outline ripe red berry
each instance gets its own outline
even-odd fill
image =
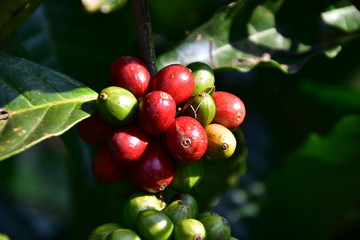
[[[130,174],[131,178],[138,188],[145,191],[152,193],[156,193],[164,190],[171,182],[173,178],[174,172],[173,162],[171,157],[164,147],[160,143],[156,142],[150,142],[147,148],[142,156],[130,166]]]
[[[120,180],[125,177],[127,171],[127,167],[124,165],[119,164],[114,158],[111,153],[109,148],[106,144],[97,151],[93,159],[92,166],[92,172],[96,179],[100,182],[106,184],[110,184],[118,182]]]
[[[164,91],[168,93],[172,96],[176,103],[178,105],[184,102],[188,98],[190,97],[194,89],[195,85],[195,81],[190,69],[179,64],[174,64],[165,67],[158,72],[154,77],[151,87],[152,91],[157,90]]]
[[[140,101],[139,105],[138,116],[138,120],[141,126],[147,133],[152,134],[160,134],[164,132],[171,124],[174,121],[176,113],[176,106],[175,102],[172,97],[168,93],[161,91],[154,91],[149,93]]]
[[[227,92],[221,91],[215,91],[212,97],[215,103],[216,109],[216,113],[212,123],[217,123],[222,125],[230,129],[232,129],[240,125],[244,120],[246,113],[245,105],[240,98],[233,94]]]
[[[204,129],[200,123],[195,119],[187,116],[183,116],[175,119],[171,126],[167,129],[165,137],[166,143],[167,148],[173,157],[179,161],[184,162],[192,162],[197,160],[201,158],[205,153],[207,148],[208,142],[206,133]]]
[[[94,114],[80,122],[79,122],[77,130],[80,137],[87,143],[94,146],[102,146],[110,136],[113,132],[115,129],[113,126],[103,120],[98,113],[94,113]]]
[[[111,86],[117,86],[122,87],[128,90],[133,93],[136,98],[139,98],[145,95],[148,91],[150,87],[150,74],[144,63],[139,59],[135,57],[131,56],[122,56],[114,61],[111,66],[109,72],[109,82]]]
[[[131,124],[133,125],[127,125],[119,128],[115,130],[108,142],[108,144],[115,159],[122,164],[126,164],[130,162],[134,161],[141,157],[145,150],[148,144],[148,136],[139,126]]]

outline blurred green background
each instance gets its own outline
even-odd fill
[[[261,65],[247,72],[240,72],[236,70],[216,71],[216,88],[237,94],[244,102],[247,108],[247,116],[242,126],[248,152],[246,172],[234,188],[226,189],[208,208],[217,211],[230,220],[234,236],[244,240],[282,239],[351,240],[360,239],[360,61],[356,57],[360,51],[360,40],[357,33],[345,40],[337,56],[332,59],[320,53],[312,55],[296,73],[288,74],[271,65]],[[118,221],[121,210],[121,186],[105,186],[97,184],[90,172],[91,156],[95,149],[90,148],[80,140],[74,128],[62,136],[47,140],[14,157],[0,162],[0,233],[6,234],[13,240],[85,239],[96,226],[105,222]],[[119,55],[138,55],[131,4],[111,13],[87,13],[80,1],[69,0],[49,1],[44,2],[3,41],[1,52],[23,57],[61,72],[98,91],[107,85],[107,72],[110,65]],[[218,8],[232,1],[210,0],[149,1],[157,56],[161,55],[180,41],[191,31],[212,17]],[[307,1],[273,1],[266,2],[283,7],[277,13],[277,19],[281,23],[306,21],[306,16],[323,11],[329,6],[341,6],[348,3],[341,1],[325,1],[318,3]],[[304,29],[299,27],[291,28],[294,36],[309,42],[319,38],[311,28]],[[263,1],[247,1],[255,5]]]

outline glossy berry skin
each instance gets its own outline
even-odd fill
[[[111,135],[114,132],[115,128],[111,125],[103,120],[98,113],[94,113],[89,117],[78,123],[78,128],[77,128],[79,136],[87,143],[90,145],[99,147],[105,144],[106,141]]]
[[[127,167],[124,165],[119,164],[114,158],[111,153],[109,148],[106,144],[97,151],[93,159],[92,164],[92,172],[95,178],[100,182],[106,184],[110,184],[115,183],[119,181],[123,178],[124,178],[127,172]]]
[[[145,150],[148,144],[148,135],[137,125],[131,124],[133,125],[128,125],[121,127],[115,130],[110,139],[108,140],[108,144],[115,159],[122,164],[126,164],[134,161],[141,157]]]
[[[168,93],[172,96],[176,103],[178,105],[182,103],[188,99],[191,95],[194,89],[195,85],[195,81],[190,69],[186,67],[179,64],[174,64],[165,67],[158,72],[154,77],[152,81],[151,90],[153,91],[158,90],[163,91]]]
[[[138,118],[139,123],[146,132],[150,134],[160,134],[166,131],[170,125],[171,125],[175,118],[176,112],[176,104],[171,95],[165,92],[161,91],[154,91],[147,94],[139,103]]]
[[[139,59],[135,57],[131,56],[123,56],[116,59],[112,64],[109,71],[109,84],[112,86],[117,86],[122,87],[128,90],[133,93],[136,98],[139,98],[143,96],[149,91],[150,85],[150,74],[144,63]]]
[[[166,132],[165,139],[167,148],[173,157],[178,161],[187,163],[196,161],[200,159],[205,153],[207,148],[208,142],[206,133],[204,129],[200,123],[195,119],[187,116],[183,116],[175,119],[171,126],[170,126]]]
[[[215,91],[212,97],[215,103],[216,109],[216,113],[212,123],[217,123],[222,125],[230,129],[232,129],[240,125],[244,120],[246,113],[245,105],[240,98],[233,94],[223,91]]]
[[[174,172],[173,162],[171,157],[161,144],[157,142],[150,142],[147,148],[142,156],[130,166],[130,174],[131,178],[138,188],[144,191],[152,193],[156,193],[164,190],[171,182],[173,178]]]

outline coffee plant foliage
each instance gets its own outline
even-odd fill
[[[246,239],[289,239],[340,239],[358,234],[356,230],[360,219],[358,182],[360,127],[359,60],[356,53],[360,51],[360,12],[350,1],[334,0],[319,1],[301,0],[292,1],[252,0],[227,1],[221,0],[173,0],[149,1],[158,70],[172,63],[187,64],[197,61],[208,63],[215,71],[216,87],[242,96],[249,112],[242,128],[246,146],[238,157],[248,163],[238,169],[215,164],[204,169],[214,176],[244,174],[266,185],[266,197],[245,202],[259,207],[256,224],[242,211],[233,211],[233,226],[247,227],[246,235],[240,231],[234,233]],[[82,239],[97,225],[110,220],[116,220],[120,209],[118,201],[105,196],[114,193],[125,194],[131,184],[127,182],[114,186],[100,186],[89,175],[89,165],[87,160],[94,150],[81,142],[75,130],[76,125],[95,111],[94,102],[98,92],[108,85],[107,76],[110,64],[119,56],[138,56],[133,12],[130,1],[99,1],[99,5],[89,5],[90,1],[70,0],[24,1],[0,0],[0,162],[0,188],[7,195],[6,199],[26,206],[35,205],[50,229],[62,228],[63,239]],[[15,239],[38,239],[49,232],[15,221],[26,216],[36,217],[29,206],[20,211],[6,212],[0,217],[0,232],[17,233]],[[250,190],[229,178],[217,181],[211,177],[206,179],[194,193],[206,207],[214,198],[226,189],[240,186],[251,196]],[[217,190],[211,193],[205,184],[210,184]],[[101,211],[93,211],[94,206],[101,206]]]

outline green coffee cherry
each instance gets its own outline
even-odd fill
[[[206,239],[209,240],[216,240],[220,239],[225,240],[230,240],[231,234],[231,230],[230,225],[227,219],[219,215],[211,215],[201,218],[200,222],[204,225],[207,234]]]
[[[118,224],[114,223],[105,223],[95,228],[88,238],[88,240],[105,240],[108,235],[112,232],[116,230],[121,228],[122,227]]]
[[[200,160],[189,163],[184,163],[177,161],[175,163],[175,170],[173,179],[171,183],[171,186],[178,191],[184,193],[190,192],[201,180],[203,176],[203,162],[200,158]]]
[[[185,219],[175,224],[174,233],[174,240],[204,240],[206,237],[206,232],[205,228],[201,222],[195,219]]]
[[[198,214],[197,219],[200,221],[206,217],[210,216],[219,215],[219,214],[213,211],[206,211],[204,212],[200,212],[202,213]]]
[[[162,211],[171,219],[171,221],[175,224],[184,219],[190,218],[194,218],[196,217],[194,209],[192,209],[191,205],[189,205],[186,201],[180,200],[176,200],[172,202]]]
[[[198,120],[204,127],[211,123],[214,118],[216,112],[216,108],[215,103],[210,94],[203,92],[197,94],[188,100],[184,114],[185,115],[192,117]]]
[[[215,81],[215,79],[213,71],[211,67],[205,63],[201,62],[194,62],[186,66],[192,71],[192,75],[194,76],[195,83],[195,87],[192,94],[193,95],[203,92],[209,92],[213,88]]]
[[[99,93],[96,103],[98,112],[103,119],[109,123],[115,126],[119,126],[127,124],[133,122],[136,117],[136,113],[138,108],[138,102],[134,95],[129,91],[127,89],[115,86],[111,86],[104,89]]]
[[[183,194],[179,194],[181,195],[177,198],[180,200],[184,201],[192,207],[190,208],[194,211],[193,215],[196,216],[198,215],[199,209],[197,201],[193,196],[187,193]]]
[[[126,226],[132,229],[136,229],[136,221],[139,214],[141,212],[145,210],[162,210],[164,207],[164,203],[155,196],[156,195],[139,192],[131,195],[125,202],[123,206],[123,219]]]
[[[151,240],[166,240],[170,238],[174,229],[174,225],[169,217],[165,213],[155,210],[143,210],[139,215],[137,219],[137,229],[140,234],[144,239]]]
[[[137,233],[129,229],[117,229],[108,235],[105,240],[141,240],[141,239],[137,234]]]

